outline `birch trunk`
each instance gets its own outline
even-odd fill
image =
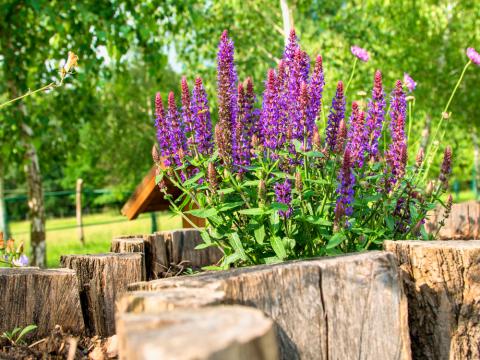
[[[7,211],[4,194],[4,176],[2,164],[0,164],[0,229],[4,234],[4,239],[8,239],[10,235],[9,232],[7,220]]]

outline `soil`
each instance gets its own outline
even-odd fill
[[[98,360],[117,359],[116,342],[116,337],[107,338],[89,337],[85,336],[77,337],[71,335],[63,332],[60,326],[57,326],[48,337],[42,339],[32,340],[28,341],[28,344],[11,344],[3,340],[0,349],[0,360],[14,360],[23,359],[30,360],[63,359],[74,360],[87,359]]]

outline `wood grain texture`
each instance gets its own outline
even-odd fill
[[[142,278],[148,279],[147,275],[146,254],[146,249],[144,237],[143,235],[132,235],[130,236],[124,236],[112,239],[110,251],[114,253],[138,253],[142,254],[143,272]]]
[[[439,229],[439,224],[444,218],[444,208],[441,206],[429,213],[426,225],[427,232],[434,234],[438,234],[436,238],[440,240],[452,240],[456,239],[463,240],[478,239],[480,234],[480,203],[476,201],[471,201],[457,204],[453,204],[450,216],[445,220],[445,225]]]
[[[150,359],[175,360],[274,360],[278,359],[278,355],[273,323],[259,311],[251,308],[239,306],[219,306],[194,309],[183,309],[157,314],[123,314],[117,318],[117,324],[119,344],[119,358],[131,360]]]
[[[84,330],[84,325],[78,290],[78,283],[75,271],[68,269],[9,268],[1,268],[0,273],[0,292],[1,296],[0,307],[0,332],[10,331],[17,327],[24,327],[31,324],[35,324],[39,327],[33,335],[40,337],[48,335],[58,323],[66,331],[76,334],[81,334]]]
[[[384,242],[384,248],[396,255],[402,272],[403,282],[408,298],[410,331],[412,343],[412,352],[415,359],[433,359],[437,360],[456,359],[480,359],[480,241],[388,241]]]
[[[143,262],[143,255],[135,253],[124,253],[120,254],[108,253],[110,254],[88,255],[70,255],[61,257],[61,264],[66,267],[75,270],[79,281],[79,287],[80,297],[85,324],[88,331],[92,334],[103,336],[112,336],[115,332],[115,322],[114,317],[115,305],[115,301],[126,289],[128,284],[144,279]]]
[[[410,345],[407,318],[407,305],[394,255],[384,252],[373,251],[362,254],[284,263],[245,268],[137,283],[129,286],[132,293],[125,294],[119,304],[118,313],[130,312],[157,313],[170,309],[185,307],[189,308],[221,303],[226,304],[239,304],[258,308],[275,321],[276,333],[280,348],[280,358],[288,359],[410,359]],[[191,295],[196,291],[202,292],[197,302]],[[144,291],[153,291],[155,295],[145,296]]]

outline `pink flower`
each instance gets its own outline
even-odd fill
[[[480,67],[480,54],[473,48],[468,48],[466,51],[466,53],[470,60],[477,65],[479,65]]]
[[[370,57],[368,52],[364,49],[360,47],[356,46],[352,46],[351,49],[352,54],[362,61],[365,62],[367,62],[368,61]]]
[[[408,73],[404,73],[404,77],[403,81],[404,85],[408,88],[410,92],[413,92],[415,89],[417,84],[413,79]]]

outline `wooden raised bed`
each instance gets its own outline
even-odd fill
[[[480,359],[480,241],[387,241],[383,244],[385,249],[392,252],[396,255],[402,274],[404,287],[408,297],[408,304],[409,322],[413,356],[416,359],[448,360],[459,359]]]
[[[281,359],[410,359],[410,344],[407,319],[407,304],[394,255],[384,252],[373,251],[366,253],[339,257],[289,262],[280,264],[250,267],[221,272],[203,273],[196,276],[187,276],[136,283],[128,286],[132,292],[125,294],[118,303],[118,317],[126,313],[159,314],[177,308],[189,309],[218,304],[239,304],[258,308],[274,320]]]

